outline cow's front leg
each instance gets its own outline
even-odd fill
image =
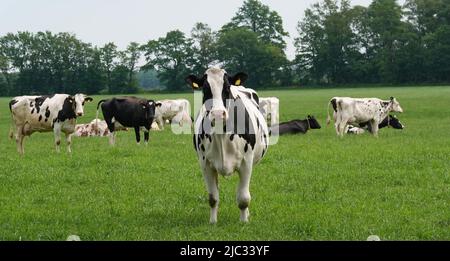
[[[144,137],[145,145],[148,145],[149,139],[149,134],[150,126],[148,129],[147,127],[144,131]]]
[[[213,224],[217,223],[217,219],[219,200],[218,179],[218,174],[215,170],[211,168],[207,162],[202,163],[207,165],[204,166],[203,172],[205,183],[206,184],[209,195],[210,215],[210,223]]]
[[[72,134],[66,133],[66,135],[67,149],[68,153],[69,153],[73,152],[71,150],[71,146]]]
[[[54,126],[54,136],[55,140],[56,152],[59,153],[60,151],[61,135],[61,125],[57,123],[55,123]]]
[[[379,128],[378,126],[378,122],[377,122],[373,120],[371,121],[370,122],[371,128],[372,130],[372,134],[376,137],[378,137],[378,132]]]
[[[134,128],[135,129],[136,141],[139,146],[140,142],[140,128],[139,126]]]
[[[237,200],[238,206],[240,210],[240,220],[243,222],[248,222],[249,212],[248,208],[251,200],[251,197],[249,189],[252,171],[253,166],[252,161],[244,161],[241,165],[239,172],[240,179],[239,182],[237,194]]]

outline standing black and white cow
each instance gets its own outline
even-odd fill
[[[376,98],[361,98],[339,97],[333,97],[328,104],[328,113],[327,124],[330,124],[329,104],[333,105],[336,133],[342,137],[347,130],[349,124],[357,124],[365,122],[369,122],[372,127],[372,133],[374,136],[378,136],[378,126],[390,112],[404,112],[399,103],[393,96],[387,101]]]
[[[257,93],[251,89],[240,86],[247,78],[246,73],[239,73],[233,76],[228,75],[225,70],[218,68],[209,68],[201,79],[191,75],[185,79],[194,89],[202,89],[203,95],[203,104],[195,121],[193,141],[209,195],[209,203],[211,208],[210,217],[210,223],[216,223],[219,202],[218,175],[228,176],[237,171],[240,178],[237,193],[237,201],[240,212],[240,221],[248,222],[249,212],[248,208],[250,203],[251,197],[249,189],[253,166],[261,160],[267,150],[269,142],[268,128],[264,118],[259,110]]]
[[[12,123],[10,133],[10,138],[14,136],[13,124],[16,130],[15,134],[17,145],[17,149],[20,154],[24,154],[23,142],[24,138],[35,132],[47,132],[54,131],[56,149],[59,153],[59,149],[61,137],[61,132],[65,133],[68,146],[68,151],[71,152],[71,135],[75,130],[76,118],[84,114],[84,103],[93,99],[83,94],[77,94],[73,96],[66,94],[56,94],[49,96],[19,96],[12,99],[8,105],[12,114]]]
[[[308,115],[306,119],[304,120],[293,120],[288,122],[284,122],[277,125],[275,125],[270,128],[271,132],[271,136],[272,135],[297,134],[298,133],[306,134],[307,131],[311,129],[320,129],[321,127],[319,123],[314,116]]]
[[[148,100],[143,98],[131,97],[121,97],[98,101],[99,102],[97,106],[97,115],[96,119],[98,119],[98,111],[101,104],[102,113],[110,131],[109,140],[111,145],[115,145],[115,127],[129,127],[135,129],[136,141],[140,145],[140,128],[144,126],[144,139],[146,144],[148,143],[151,126],[154,119],[156,106],[161,106],[153,100]]]

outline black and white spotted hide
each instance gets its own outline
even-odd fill
[[[203,93],[203,105],[195,121],[193,141],[194,145],[209,194],[209,203],[211,208],[210,217],[210,223],[216,223],[219,201],[218,174],[226,176],[238,172],[240,178],[237,193],[237,202],[241,213],[240,220],[247,223],[249,215],[248,209],[251,198],[249,187],[253,168],[263,157],[267,150],[269,141],[267,124],[258,107],[258,94],[253,90],[239,86],[246,80],[247,74],[239,73],[234,76],[229,76],[223,69],[215,68],[209,68],[201,79],[192,75],[187,78],[187,82],[195,89],[201,89]]]

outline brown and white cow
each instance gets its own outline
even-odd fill
[[[18,153],[24,154],[23,142],[24,138],[36,132],[54,132],[56,149],[58,153],[60,149],[61,132],[66,133],[67,149],[71,153],[71,135],[75,130],[76,118],[84,114],[84,103],[93,99],[83,94],[77,94],[73,96],[66,94],[56,94],[49,96],[21,96],[15,97],[10,101],[9,106],[12,116],[12,122],[10,134],[11,139],[14,134],[14,126]]]
[[[91,123],[83,124],[77,124],[75,127],[75,131],[72,136],[79,137],[91,137],[95,136],[104,137],[109,136],[110,133],[106,122],[107,121],[95,119],[90,122]],[[128,128],[126,128],[122,126],[116,122],[115,129],[115,131],[128,131]]]
[[[379,124],[388,116],[390,112],[404,112],[399,103],[393,96],[388,101],[375,98],[361,98],[339,97],[333,97],[328,104],[328,113],[327,124],[331,123],[330,122],[329,106],[332,105],[334,111],[335,127],[337,135],[343,137],[348,128],[349,124],[355,125],[361,123],[369,122],[372,127],[372,134],[377,137],[378,135]]]
[[[240,86],[247,78],[247,74],[239,73],[233,76],[228,75],[225,70],[218,68],[209,68],[201,78],[191,75],[185,79],[193,89],[201,89],[203,93],[203,103],[195,121],[193,141],[209,195],[209,203],[211,208],[210,217],[210,223],[216,223],[219,202],[218,175],[228,176],[237,171],[240,177],[237,193],[237,201],[240,212],[240,221],[248,222],[249,212],[248,208],[251,198],[249,188],[253,167],[261,160],[267,150],[269,143],[268,127],[258,107],[258,98],[256,92],[250,89]]]

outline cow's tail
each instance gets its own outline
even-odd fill
[[[193,122],[191,115],[191,109],[190,102],[187,102],[187,106],[186,111],[187,109],[187,116],[189,121],[190,119],[190,124],[192,127],[192,120]]]
[[[106,99],[102,99],[104,100],[100,100],[97,105],[96,115],[95,124],[95,131],[97,135],[99,131],[98,125],[98,121],[99,111],[100,104],[106,101]]]
[[[12,111],[12,100],[9,104],[9,107],[11,115],[11,120],[9,134],[9,139],[13,139],[14,133],[14,127],[15,123]]]
[[[333,108],[335,108],[336,100],[335,98],[332,98],[327,105],[327,122],[326,120],[327,125],[329,125],[331,121],[330,112],[329,113],[330,105],[334,104],[333,105]]]

